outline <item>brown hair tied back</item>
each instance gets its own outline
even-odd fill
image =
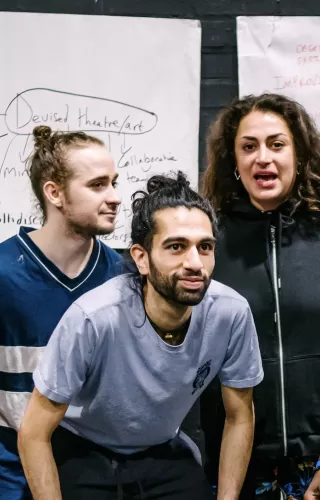
[[[53,132],[49,126],[40,125],[34,128],[33,133],[35,148],[33,153],[28,160],[28,171],[33,191],[38,201],[39,206],[43,214],[44,220],[46,220],[47,215],[45,199],[43,189],[44,185],[49,181],[54,182],[64,189],[66,188],[68,181],[73,175],[72,168],[68,165],[67,156],[68,151],[73,148],[82,148],[87,147],[93,144],[101,146],[104,146],[104,142],[95,137],[88,135],[83,132],[72,132],[68,133],[62,132]]]
[[[41,125],[36,127],[35,127],[33,131],[33,135],[35,144],[35,148],[37,149],[41,148],[44,144],[48,142],[52,133],[52,131],[50,127]]]

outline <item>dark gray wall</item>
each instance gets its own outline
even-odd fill
[[[128,16],[166,17],[200,19],[202,24],[202,69],[201,92],[200,141],[200,169],[204,166],[205,135],[209,123],[216,115],[219,109],[237,95],[237,64],[236,41],[236,15],[282,15],[289,16],[308,15],[312,16],[320,15],[320,0],[171,0],[29,0],[25,1],[13,0],[0,0],[0,10],[9,11],[41,12],[48,13],[65,13]]]

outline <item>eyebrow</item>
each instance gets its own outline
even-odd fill
[[[283,135],[283,136],[287,137],[287,134],[280,132],[279,133],[273,134],[267,137],[267,139],[274,139],[278,137]],[[239,139],[253,140],[257,140],[257,138],[253,136],[243,136]]]
[[[187,238],[183,237],[176,237],[172,236],[174,237],[169,237],[164,240],[162,244],[163,246],[167,245],[171,243],[188,243],[189,241]],[[198,244],[208,243],[215,244],[216,240],[214,237],[204,237],[206,238],[202,238]]]
[[[117,180],[119,176],[119,175],[117,172],[111,179],[110,176],[107,175],[101,176],[96,177],[89,180],[88,179],[88,183],[96,182],[101,181],[107,181],[111,180],[113,182]]]

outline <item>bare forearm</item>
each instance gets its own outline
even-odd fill
[[[238,423],[234,421],[230,421],[226,420],[224,429],[220,457],[219,473],[218,496],[218,500],[237,500],[239,496],[246,473],[252,449],[254,429],[254,420],[252,415],[247,421]]]
[[[23,439],[19,438],[19,452],[26,477],[34,500],[62,500],[60,485],[57,468],[53,457],[51,445],[49,441],[38,441],[35,439]]]
[[[313,478],[306,491],[304,496],[304,500],[312,500],[319,499],[320,497],[320,470],[318,469],[317,469],[314,474]],[[318,457],[317,465],[318,467],[318,462],[320,462],[320,457]]]

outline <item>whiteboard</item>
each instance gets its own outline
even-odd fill
[[[71,131],[82,130],[103,140],[113,155],[119,172],[119,190],[122,200],[113,235],[102,236],[113,248],[126,248],[130,243],[131,196],[134,191],[144,188],[148,177],[156,173],[165,173],[180,169],[187,173],[193,187],[198,186],[198,143],[199,121],[201,29],[199,21],[189,20],[47,14],[0,12],[0,242],[16,233],[19,225],[40,227],[41,215],[37,210],[25,166],[25,160],[33,150],[32,131],[36,125],[47,124],[54,130]]]
[[[267,91],[285,95],[294,99],[304,106],[320,127],[320,17],[246,17],[242,16],[237,18],[238,63],[239,71],[239,96],[250,94],[259,94]]]

